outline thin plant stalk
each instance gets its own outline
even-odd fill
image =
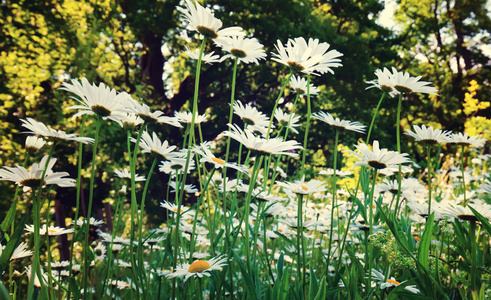
[[[269,139],[270,132],[272,127],[272,123],[274,119],[274,117],[275,111],[287,85],[290,80],[291,76],[293,75],[293,71],[292,70],[285,80],[283,84],[279,94],[275,102],[268,127],[267,132],[265,138],[268,139]]]
[[[327,265],[326,270],[328,270],[331,257],[331,250],[332,244],[334,219],[334,215],[336,204],[337,176],[336,178],[337,164],[337,158],[339,134],[339,131],[336,127],[335,132],[335,144],[333,158],[333,165],[332,190],[331,216],[330,220],[331,222],[331,227],[329,235],[328,251],[327,260]]]
[[[432,168],[431,163],[432,165],[431,156],[431,146],[428,142],[427,148],[427,152],[428,168],[427,180],[428,182],[428,210],[427,215],[430,216],[431,212],[432,192],[432,181],[431,183],[432,175]]]
[[[401,108],[402,106],[402,93],[400,93],[398,102],[397,111],[396,128],[397,150],[400,154],[401,152],[400,129]],[[402,176],[402,169],[401,164],[399,164],[397,176],[398,185],[398,189],[397,198],[395,206],[395,213],[397,214],[400,203],[401,192]]]
[[[307,118],[306,122],[304,138],[303,147],[302,157],[301,170],[300,174],[303,175],[305,174],[305,168],[304,170],[307,149],[308,135],[310,125],[311,113],[310,91],[310,74],[308,74],[307,81]]]
[[[463,203],[464,203],[465,206],[467,203],[466,194],[465,175],[464,155],[465,153],[465,144],[462,144],[461,147],[461,161],[460,166],[461,164],[462,180],[462,187],[464,199]]]
[[[387,94],[388,93],[384,91],[378,103],[374,113],[372,117],[371,123],[368,131],[366,143],[369,144],[370,140],[371,134],[374,124],[376,118],[382,102]]]
[[[85,240],[84,238],[83,261],[83,280],[84,300],[88,298],[88,294],[87,290],[88,284],[88,275],[89,261],[88,263],[89,253],[90,249],[88,244],[89,236],[89,220],[90,220],[93,201],[94,192],[95,174],[95,163],[97,151],[99,140],[100,129],[102,125],[103,121],[102,117],[98,116],[96,123],[96,129],[93,148],[92,159],[91,172],[89,192],[89,200],[87,212],[87,216],[83,225],[86,229]]]

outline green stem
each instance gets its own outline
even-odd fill
[[[99,138],[100,129],[102,125],[103,121],[102,117],[98,116],[96,123],[96,129],[93,148],[91,170],[90,184],[89,195],[89,200],[87,212],[87,216],[83,225],[86,231],[84,242],[83,257],[83,266],[84,270],[83,277],[84,300],[88,298],[89,294],[87,289],[88,285],[88,271],[90,262],[88,262],[89,254],[90,249],[88,244],[89,236],[89,223],[91,215],[94,193],[95,173],[96,157]]]
[[[300,292],[301,298],[302,300],[303,298],[303,291],[305,284],[304,280],[303,280],[304,266],[302,266],[302,262],[301,241],[303,237],[303,216],[302,212],[303,200],[303,196],[302,194],[298,194],[297,209],[297,250],[296,248],[297,254],[297,272],[298,280],[302,280],[302,284]]]
[[[305,169],[304,169],[306,157],[307,149],[308,134],[310,125],[311,113],[310,91],[310,74],[308,74],[307,87],[307,117],[305,129],[304,139],[303,146],[302,159],[301,170],[300,174],[303,176],[305,173]]]
[[[470,240],[471,260],[471,273],[470,271],[471,279],[471,292],[472,294],[477,293],[478,288],[477,281],[477,258],[476,231],[475,233],[477,224],[475,220],[471,220],[470,223],[470,232],[469,236]]]
[[[400,129],[401,108],[402,106],[402,93],[399,93],[399,98],[397,110],[396,129],[397,146],[397,150],[400,154],[401,152]],[[401,192],[402,174],[402,169],[401,164],[399,164],[398,175],[397,173],[398,189],[397,198],[394,212],[397,213],[400,203]]]
[[[461,147],[461,163],[462,181],[462,187],[463,191],[464,201],[463,200],[464,205],[467,205],[466,197],[466,193],[465,176],[465,166],[464,164],[465,144],[462,144]]]
[[[373,223],[374,219],[373,212],[373,197],[376,183],[377,175],[377,171],[375,168],[372,172],[373,179],[372,184],[372,189],[370,190],[369,203],[369,233],[367,239],[371,238],[370,237],[373,233]],[[373,257],[373,244],[369,242],[368,246],[367,261],[366,263],[368,267],[367,272],[368,270],[368,278],[367,291],[369,292],[371,288],[371,273]]]
[[[331,251],[333,234],[335,207],[336,207],[336,203],[337,185],[336,187],[337,179],[336,175],[337,167],[337,152],[339,135],[339,131],[337,128],[335,131],[335,143],[333,159],[333,170],[332,187],[331,185],[332,191],[331,216],[330,220],[331,222],[331,226],[329,235],[328,252],[327,261],[327,265],[326,269],[328,272],[331,256]]]
[[[431,157],[431,146],[429,143],[427,146],[427,151],[428,169],[428,173],[427,177],[428,185],[428,191],[429,189],[428,195],[429,199],[428,200],[428,213],[427,211],[428,218],[431,214],[431,210],[432,194],[432,185],[431,181],[432,175],[432,171],[431,162],[432,164]]]
[[[270,132],[272,127],[272,123],[274,119],[274,117],[275,111],[287,85],[290,80],[290,79],[293,74],[292,70],[284,82],[281,89],[279,94],[275,102],[268,127],[266,135],[266,139],[269,139]]]
[[[379,110],[382,103],[382,102],[387,94],[388,93],[384,91],[379,101],[375,111],[373,115],[369,129],[367,136],[367,138],[366,143],[369,144],[372,130],[374,125],[375,120],[377,116]]]

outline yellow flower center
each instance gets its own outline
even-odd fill
[[[202,272],[210,268],[211,266],[207,261],[201,260],[199,260],[194,262],[189,266],[188,271],[188,272],[193,273],[197,273]]]
[[[58,231],[51,229],[49,229],[48,232],[51,233],[55,233]]]
[[[397,281],[392,279],[388,279],[387,282],[390,283],[397,285],[401,284]]]
[[[301,189],[304,191],[308,191],[309,190],[308,187],[304,186],[306,185],[301,185]]]
[[[224,166],[226,164],[224,160],[214,157],[210,159],[212,160],[212,161],[220,165]]]

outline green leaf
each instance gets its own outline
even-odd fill
[[[324,275],[320,283],[320,289],[318,289],[318,291],[314,299],[315,300],[322,300],[326,299],[326,279]]]
[[[431,242],[433,227],[434,213],[432,213],[429,217],[426,223],[425,229],[420,243],[419,248],[417,255],[417,258],[419,262],[423,265],[425,269],[429,269],[429,258]]]
[[[478,212],[473,208],[469,206],[470,210],[473,212],[477,219],[481,222],[482,226],[483,227],[485,228],[489,235],[491,235],[491,225],[488,220],[484,217]]]
[[[279,278],[283,276],[284,260],[284,253],[282,252],[279,257],[277,265],[277,270],[278,276]]]
[[[6,217],[2,223],[1,224],[1,229],[2,231],[6,231],[9,228],[13,221],[15,216],[16,209],[16,205],[17,201],[14,201],[14,202],[11,206]]]
[[[7,290],[3,284],[1,282],[0,285],[0,300],[10,300],[10,297]]]
[[[314,271],[312,271],[311,274],[310,278],[309,291],[309,300],[313,300],[316,299],[317,294],[319,290],[319,286],[317,278]],[[313,270],[312,265],[310,265],[310,269]]]
[[[2,252],[2,254],[0,257],[0,274],[2,274],[6,269],[10,261],[10,259],[15,249],[18,245],[21,237],[24,231],[24,229],[25,223],[29,215],[30,214],[25,214],[17,225],[16,224],[15,230],[11,237],[9,241],[6,245]]]
[[[290,269],[286,268],[282,274],[282,276],[279,276],[275,283],[273,287],[273,298],[271,299],[282,300],[286,300],[290,289],[289,280],[289,275]]]
[[[239,265],[242,276],[246,284],[246,290],[248,291],[249,297],[248,299],[253,299],[257,300],[258,299],[256,293],[255,287],[253,283],[253,279],[251,275],[252,274],[249,274],[245,268],[245,264],[239,256],[234,252],[233,252],[236,259],[237,264]]]

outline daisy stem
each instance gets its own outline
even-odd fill
[[[89,294],[87,289],[88,285],[88,275],[89,261],[88,263],[89,253],[90,249],[88,243],[90,231],[89,230],[89,219],[90,221],[94,193],[95,173],[96,157],[99,138],[100,129],[102,125],[103,121],[102,117],[98,116],[96,123],[96,129],[93,148],[91,170],[90,182],[89,195],[89,200],[86,219],[83,225],[86,231],[84,242],[83,255],[83,267],[84,271],[83,276],[83,280],[84,300],[87,299]]]
[[[143,257],[143,235],[142,231],[143,221],[145,210],[145,201],[149,183],[155,167],[158,161],[155,157],[152,164],[147,177],[142,195],[140,211],[140,216],[138,224],[138,231],[139,237],[137,253],[139,262],[138,265],[142,267],[144,262]],[[141,272],[142,280],[144,283],[146,280],[146,271]],[[148,288],[143,288],[145,295]]]
[[[300,294],[303,299],[303,294],[305,283],[304,273],[305,273],[302,257],[303,222],[302,205],[303,207],[303,195],[298,193],[297,212],[297,250],[296,248],[297,256],[297,272],[298,280],[302,280],[301,285]]]
[[[202,60],[202,58],[204,51],[205,45],[207,40],[206,35],[203,39],[200,49],[200,52],[197,64],[195,79],[195,86],[193,102],[192,116],[190,128],[190,138],[188,142],[188,148],[194,139],[195,131],[194,129],[196,116],[198,111],[198,98],[199,90],[200,72]]]
[[[256,156],[249,184],[249,188],[246,199],[245,208],[245,246],[248,269],[251,271],[251,259],[250,238],[249,222],[250,208],[250,204],[257,176],[259,172],[261,164],[262,164],[263,156],[258,157]]]
[[[401,153],[400,132],[400,120],[401,116],[402,98],[402,93],[400,93],[398,102],[397,111],[396,128],[397,150],[400,154]],[[402,169],[401,164],[399,164],[398,169],[397,177],[398,185],[398,190],[396,203],[395,208],[395,214],[396,216],[399,207],[400,201],[401,191],[402,173]]]
[[[382,102],[387,94],[388,93],[384,91],[379,101],[375,111],[372,118],[370,126],[368,131],[366,143],[369,144],[372,130],[374,125],[375,120],[377,116],[379,110],[382,103]]]
[[[432,178],[431,157],[431,146],[428,142],[427,148],[427,152],[428,168],[427,180],[428,182],[428,211],[427,213],[428,217],[429,217],[431,213],[432,189],[431,178]]]
[[[69,271],[69,278],[72,278],[73,254],[75,240],[75,236],[77,231],[77,226],[76,222],[77,222],[79,216],[80,204],[81,193],[82,183],[82,161],[83,147],[83,143],[79,143],[77,164],[78,172],[76,184],[76,205],[74,221],[74,234],[72,237],[70,248]],[[84,136],[85,132],[85,125],[87,114],[82,115],[82,121],[80,125],[80,136]],[[68,290],[67,299],[71,299],[71,292],[73,287],[71,281],[70,281]]]
[[[269,139],[269,135],[272,127],[272,123],[274,119],[274,117],[275,111],[282,96],[286,87],[286,86],[290,80],[291,76],[293,75],[293,71],[290,71],[290,73],[284,82],[281,89],[279,94],[275,102],[271,116],[267,131],[265,139]]]
[[[470,232],[469,236],[471,256],[471,273],[470,271],[471,279],[471,292],[472,294],[477,293],[477,289],[478,289],[476,278],[477,272],[477,260],[476,233],[476,227],[477,225],[475,220],[470,220]]]
[[[50,160],[56,146],[57,142],[55,141],[52,145],[50,149],[47,157],[48,159],[43,167],[43,171],[41,177],[40,183],[37,189],[36,195],[34,198],[33,206],[34,244],[34,255],[33,264],[31,270],[31,277],[29,281],[28,294],[28,299],[33,299],[35,277],[38,276],[39,281],[41,286],[45,286],[45,282],[41,272],[40,255],[40,242],[41,212],[41,199],[42,189],[44,184],[44,180]],[[46,227],[46,232],[48,231],[48,227]],[[45,291],[47,294],[47,289]]]
[[[370,191],[369,202],[369,233],[367,237],[367,241],[370,237],[373,233],[373,217],[374,219],[373,212],[373,197],[376,183],[377,175],[377,171],[375,168],[372,172],[372,176],[373,178],[372,183],[372,187]],[[368,241],[368,246],[367,260],[366,264],[368,267],[367,269],[369,274],[371,274],[372,267],[373,253],[373,244]],[[371,288],[371,276],[369,275],[367,279],[368,280],[367,287],[366,285],[368,293]]]
[[[307,150],[308,134],[310,125],[311,113],[310,92],[310,74],[308,74],[307,79],[307,117],[305,129],[304,139],[302,157],[301,172],[301,176],[305,175],[305,170],[304,170],[306,155]]]
[[[465,173],[464,158],[465,144],[462,144],[461,147],[461,163],[462,181],[462,187],[463,191],[464,201],[463,200],[464,205],[467,205],[466,197],[466,193],[465,176],[464,178]]]
[[[335,131],[335,144],[333,156],[333,165],[332,190],[332,195],[331,212],[330,225],[331,227],[329,235],[328,253],[327,260],[327,265],[326,270],[330,269],[329,268],[330,261],[331,257],[332,237],[333,237],[334,213],[336,205],[336,187],[337,179],[336,175],[337,167],[337,152],[339,136],[339,131],[337,128]]]

